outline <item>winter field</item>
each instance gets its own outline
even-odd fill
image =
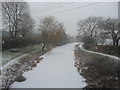
[[[73,44],[69,44],[61,46],[56,48],[51,51],[50,51],[42,56],[40,57],[43,57],[43,61],[37,65],[38,66],[31,71],[25,73],[24,76],[26,77],[26,81],[18,83],[19,82],[15,82],[15,83],[11,85],[11,88],[82,88],[86,86],[86,82],[85,84],[84,79],[81,75],[80,76],[77,70],[74,66],[74,46],[77,44],[75,43],[71,43]]]
[[[2,52],[2,65],[4,65],[8,63],[14,59],[20,57],[25,54],[28,53],[29,53],[36,50],[41,49],[41,45],[31,45],[33,46],[29,46],[21,48],[20,47],[20,52],[14,53],[16,52],[10,52],[10,50],[6,50]]]

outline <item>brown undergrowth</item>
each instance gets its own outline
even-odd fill
[[[99,55],[88,53],[84,51],[79,48],[79,45],[76,45],[75,48],[74,52],[75,58],[75,65],[77,68],[79,73],[86,79],[86,83],[89,84],[85,87],[88,88],[120,88],[119,84],[120,78],[120,61],[118,60],[111,59],[111,58]]]
[[[33,68],[37,66],[37,63],[41,63],[39,62],[42,61],[43,58],[41,57],[40,59],[39,57],[48,51],[43,51],[39,50],[39,51],[34,52],[20,59],[18,62],[4,70],[2,70],[2,89],[8,89],[12,83],[17,82],[21,82],[26,80],[27,79],[23,76],[24,72],[26,72],[33,69]]]

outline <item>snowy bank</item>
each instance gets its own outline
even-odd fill
[[[83,48],[83,43],[80,43],[79,47],[80,45],[80,49],[84,50],[82,51],[86,51],[86,52],[95,54],[105,56],[113,59],[120,60],[120,58],[119,57],[106,54],[101,53],[99,52],[95,52],[87,50]]]
[[[16,82],[10,86],[12,87],[10,88],[82,88],[86,86],[86,83],[82,81],[85,81],[83,77],[80,75],[79,74],[77,70],[74,66],[74,45],[75,47],[76,43],[71,43],[73,44],[69,44],[65,45],[55,48],[42,56],[43,57],[43,61],[37,65],[38,66],[31,71],[25,73],[24,75],[27,79],[26,81],[19,83],[20,82]]]
[[[35,50],[37,51],[33,51],[29,53],[22,55],[12,60],[6,64],[1,67],[0,68],[2,71],[6,70],[8,68],[13,65],[18,63],[21,59],[30,54],[36,52],[40,50]]]

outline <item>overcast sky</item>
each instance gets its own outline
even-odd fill
[[[80,19],[84,19],[90,16],[97,16],[110,17],[117,18],[118,16],[118,3],[116,2],[60,2],[62,3],[58,2],[30,2],[29,1],[30,11],[32,15],[34,20],[35,20],[37,26],[39,23],[39,19],[40,19],[47,16],[53,16],[58,20],[61,22],[63,22],[66,30],[66,33],[71,35],[74,36],[77,34],[77,23]]]

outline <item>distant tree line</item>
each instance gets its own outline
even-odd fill
[[[118,46],[119,45],[120,37],[120,28],[119,30],[120,26],[120,21],[118,19],[112,18],[108,18],[98,17],[92,16],[90,17],[89,17],[85,19],[79,20],[78,25],[77,23],[78,27],[78,31],[79,33],[77,38],[79,38],[79,36],[82,36],[83,39],[82,40],[86,42],[88,41],[88,44],[90,41],[94,41],[98,39],[97,38],[107,39],[111,39],[113,43],[114,46]]]

